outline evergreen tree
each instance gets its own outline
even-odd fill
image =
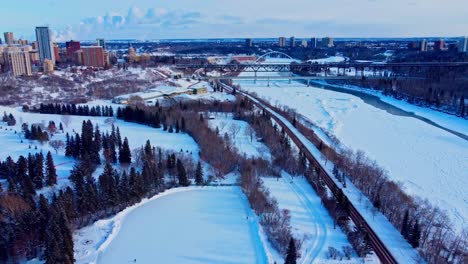
[[[47,154],[46,161],[46,183],[48,186],[52,186],[56,184],[57,182],[57,177],[56,170],[52,156],[50,150]]]
[[[401,233],[406,240],[408,238],[409,220],[409,210],[406,210],[404,217],[402,221]]]
[[[187,177],[186,170],[182,162],[178,159],[177,162],[177,170],[178,182],[180,186],[189,186],[190,184],[190,182]]]
[[[130,164],[131,162],[131,152],[129,146],[128,139],[125,137],[122,145],[120,149],[119,147],[119,162],[122,164]]]
[[[421,235],[421,231],[419,226],[418,221],[416,221],[411,231],[411,232],[409,240],[410,244],[415,248],[418,248],[419,246],[419,242]]]
[[[195,174],[195,181],[197,185],[203,185],[204,181],[203,176],[203,172],[200,160],[197,165],[197,166]]]
[[[287,251],[286,259],[285,260],[285,264],[296,264],[297,256],[296,248],[295,243],[293,238],[291,237]]]

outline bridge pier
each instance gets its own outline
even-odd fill
[[[267,87],[270,87],[270,78],[267,78]]]
[[[254,84],[256,84],[257,78],[257,71],[254,71]]]
[[[289,84],[291,84],[292,80],[290,78],[289,80]],[[292,73],[290,71],[289,76],[292,77]]]
[[[307,79],[307,87],[310,87],[310,79]]]

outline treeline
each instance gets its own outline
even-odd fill
[[[114,116],[114,111],[112,106],[98,106],[100,105],[94,106],[85,105],[67,104],[45,104],[41,103],[38,107],[34,107],[29,111],[44,114],[50,114],[67,115],[90,116],[97,116],[110,117]],[[28,108],[23,108],[24,110]]]
[[[331,161],[335,166],[333,173],[338,180],[346,187],[346,178],[349,178],[352,182],[362,193],[366,195],[373,204],[401,233],[410,244],[417,249],[428,263],[464,263],[464,259],[467,254],[468,241],[467,238],[468,230],[457,231],[453,228],[450,219],[442,209],[433,205],[428,201],[406,194],[401,185],[391,180],[383,169],[376,164],[376,162],[366,157],[362,151],[354,152],[348,149],[342,148],[338,151],[322,142],[318,136],[311,130],[298,121],[294,122],[295,118],[298,114],[289,109],[282,109],[269,105],[288,119],[291,123],[295,123],[295,127],[318,148],[326,159]]]
[[[445,78],[440,80],[428,79],[423,80],[417,79],[400,80],[396,81],[389,79],[369,79],[363,78],[362,80],[332,81],[333,84],[350,84],[365,88],[381,91],[384,95],[391,96],[399,100],[403,99],[413,104],[433,108],[463,117],[468,117],[468,102],[465,101],[468,99],[468,90],[466,89],[468,82],[464,79],[455,79]]]

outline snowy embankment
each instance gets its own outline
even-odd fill
[[[324,206],[322,205],[319,197],[304,177],[292,177],[288,174],[284,172],[281,178],[262,178],[263,182],[270,192],[277,200],[280,208],[289,210],[291,214],[291,225],[294,236],[302,241],[302,247],[301,258],[297,261],[304,264],[311,263],[339,263],[343,264],[362,263],[362,261],[355,253],[349,261],[343,257],[343,260],[336,260],[328,259],[327,255],[329,247],[333,247],[338,250],[342,251],[343,247],[352,247],[345,235],[338,225],[334,226],[333,220]],[[364,261],[367,263],[377,263],[372,259]]]
[[[424,263],[416,250],[410,246],[397,229],[390,223],[386,217],[376,210],[372,210],[374,207],[367,197],[360,192],[351,182],[347,182],[347,187],[343,188],[342,184],[332,177],[332,178],[364,218],[380,239],[386,246],[398,263]],[[316,158],[327,171],[329,175],[332,175],[333,163],[325,161],[320,152],[313,143],[308,140],[286,119],[269,108],[265,107],[269,111],[287,125],[290,130],[296,135],[303,144]],[[260,104],[256,99],[248,96],[254,101]]]
[[[238,187],[189,187],[171,189],[139,203],[124,210],[111,218],[98,221],[92,225],[76,231],[74,235],[76,263],[128,263],[135,259],[140,263],[269,263],[273,262],[267,248],[263,244],[263,240],[257,219],[248,204],[247,200]]]
[[[446,209],[456,228],[460,230],[468,225],[468,194],[465,187],[468,183],[468,141],[413,117],[396,116],[368,104],[358,97],[348,94],[310,87],[298,82],[278,81],[270,82],[270,88],[265,81],[259,81],[255,84],[251,81],[238,81],[242,88],[250,92],[254,92],[274,105],[285,105],[296,110],[325,131],[336,136],[343,145],[353,150],[362,150],[387,171],[390,178],[402,183],[404,190],[408,193],[428,200],[441,208]],[[459,123],[461,129],[466,128],[465,121],[454,122]],[[325,133],[316,133],[323,138]]]
[[[218,129],[221,137],[227,134],[234,147],[237,148],[238,152],[242,155],[255,158],[261,158],[267,160],[271,160],[271,155],[267,146],[260,142],[258,140],[254,130],[251,128],[247,122],[240,120],[234,120],[231,113],[212,113],[211,116],[214,119],[209,119],[208,123],[211,129],[214,130]]]

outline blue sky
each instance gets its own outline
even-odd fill
[[[457,36],[468,35],[468,0],[285,0],[240,0],[232,1],[210,0],[41,0],[23,0],[21,1],[2,1],[0,9],[0,32],[13,31],[16,38],[33,38],[35,25],[49,25],[55,33],[57,40],[77,39],[81,40],[92,39],[99,37],[110,39],[128,38],[143,39],[253,37],[295,36],[299,37],[324,36],[347,37],[400,37],[423,36]]]

